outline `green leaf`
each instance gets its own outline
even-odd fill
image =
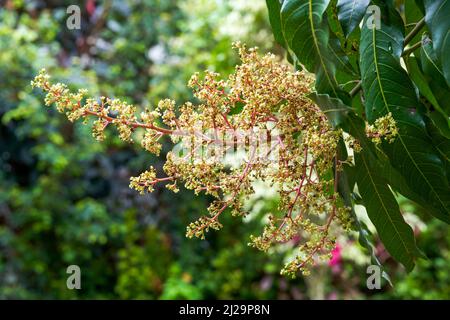
[[[404,5],[405,7],[405,13],[404,11],[406,27],[405,25],[405,34],[409,34],[413,30],[416,25],[416,23],[420,21],[424,16],[423,10],[422,12],[419,4],[415,1],[406,1]],[[409,44],[412,45],[416,43],[421,41],[422,33],[427,30],[426,26],[425,26],[411,39]]]
[[[286,43],[292,50],[295,54],[300,63],[304,65],[307,70],[316,74],[316,91],[323,93],[329,93],[336,97],[340,95],[336,74],[337,65],[342,66],[351,67],[346,56],[336,44],[335,36],[331,34],[325,16],[325,12],[329,4],[330,0],[285,0],[282,5],[281,10],[281,25]]]
[[[350,180],[355,181],[358,185],[359,192],[370,219],[376,227],[381,240],[393,258],[403,264],[408,271],[412,270],[417,252],[413,233],[411,227],[404,221],[397,203],[386,181],[380,173],[383,171],[383,167],[377,159],[374,148],[365,136],[364,129],[364,121],[355,115],[351,108],[347,106],[340,100],[324,94],[320,95],[315,94],[310,97],[317,102],[330,120],[334,127],[339,127],[343,129],[359,140],[363,148],[361,152],[355,154],[355,166],[344,166],[344,172],[350,176]],[[349,191],[344,190],[349,186],[341,185],[341,194]],[[337,183],[343,183],[341,180]],[[339,179],[343,179],[340,175]]]
[[[327,16],[328,25],[330,32],[330,40],[328,44],[328,49],[335,60],[336,66],[336,78],[341,88],[345,84],[354,80],[359,79],[359,74],[354,70],[357,70],[358,52],[357,50],[353,50],[349,47],[352,43],[352,38],[346,39],[340,23],[338,17],[337,0],[331,0],[325,14],[326,18]],[[359,42],[359,36],[357,38]]]
[[[381,29],[368,28],[365,23],[361,31],[360,62],[362,74],[362,85],[366,100],[365,110],[369,122],[373,122],[378,118],[391,112],[396,122],[399,132],[398,136],[392,144],[383,141],[382,148],[389,158],[393,166],[403,176],[410,187],[422,200],[437,209],[432,212],[438,218],[450,224],[450,188],[445,172],[444,165],[426,130],[425,121],[422,115],[418,111],[420,104],[418,100],[412,83],[407,73],[400,65],[400,58],[403,48],[403,39],[402,26],[394,24],[400,20],[395,12],[383,8]]]
[[[412,80],[418,89],[421,94],[433,105],[433,107],[439,110],[443,110],[442,109],[439,104],[429,86],[427,81],[421,71],[416,59],[416,57],[412,56],[405,58],[409,73]]]
[[[427,34],[423,34],[422,43],[420,56],[421,60],[421,67],[426,80],[427,80],[428,84],[440,106],[445,117],[448,118],[450,115],[450,99],[448,98],[450,94],[450,89],[445,80],[444,75],[440,68],[439,69],[437,58],[433,48],[431,40]]]
[[[416,0],[414,1],[416,5],[423,14],[425,13],[425,10],[423,0]]]
[[[412,230],[406,223],[400,213],[398,205],[386,181],[381,173],[384,167],[378,162],[374,148],[365,136],[364,129],[364,121],[355,115],[351,108],[347,106],[340,100],[324,94],[320,95],[314,93],[311,97],[321,108],[325,113],[334,127],[338,127],[343,129],[359,140],[362,146],[362,152],[355,154],[355,166],[344,166],[344,173],[350,175],[350,180],[354,181],[358,184],[358,188],[370,219],[375,226],[383,243],[393,258],[402,263],[408,271],[412,270],[416,256],[418,255]],[[340,186],[340,193],[345,196],[347,186],[345,184]],[[341,153],[345,152],[341,148]]]
[[[278,0],[266,0],[266,5],[268,9],[269,16],[269,20],[271,25],[275,40],[282,46],[287,49],[287,47],[285,39],[282,31],[281,20],[281,9],[282,1]]]
[[[376,251],[370,239],[371,237],[371,232],[364,223],[365,222],[359,220],[354,208],[351,194],[354,186],[354,184],[349,185],[349,180],[347,176],[346,168],[345,166],[343,171],[339,172],[338,177],[338,191],[344,201],[344,205],[351,208],[351,212],[353,219],[353,227],[358,233],[358,239],[361,246],[367,250],[371,258],[371,263],[379,266],[381,269],[384,269],[381,263],[376,255]],[[338,160],[344,161],[348,158],[346,147],[342,139],[341,139],[339,143],[338,152]],[[392,287],[392,284],[389,275],[383,270],[382,275],[388,282]]]
[[[338,7],[338,17],[344,32],[345,37],[348,37],[351,33],[359,24],[363,18],[369,4],[371,0],[338,0],[337,9]]]
[[[321,94],[313,93],[308,96],[312,100],[320,107],[322,111],[327,117],[331,124],[335,128],[346,128],[346,123],[348,120],[349,115],[353,110],[345,104],[342,100],[337,98],[331,97],[327,94]]]
[[[450,139],[450,131],[449,122],[448,118],[445,118],[441,113],[434,111],[436,112],[429,112],[428,117],[430,118],[434,125],[441,135],[448,139]]]
[[[301,63],[310,71],[314,71],[317,65],[322,64],[321,67],[328,70],[326,64],[329,59],[326,55],[326,48],[329,37],[328,29],[323,16],[330,0],[321,0],[317,1],[307,0],[285,0],[282,5],[281,10],[281,22],[283,33],[287,43],[297,56]],[[332,81],[332,75],[329,80]]]
[[[318,104],[322,110],[327,116],[333,127],[342,129],[358,140],[364,151],[365,156],[379,163],[377,167],[383,169],[377,173],[384,177],[391,188],[400,193],[423,208],[431,214],[435,215],[439,215],[439,211],[433,207],[419,195],[412,190],[402,175],[390,164],[389,160],[385,154],[375,148],[374,144],[365,136],[365,123],[363,119],[355,114],[353,110],[339,99],[331,97],[325,94],[313,94],[309,97]]]
[[[326,94],[313,94],[309,97],[318,104],[322,110],[327,116],[334,128],[341,128],[350,133],[355,137],[359,137],[366,153],[370,153],[372,149],[368,144],[364,134],[364,122],[361,118],[357,117],[351,108],[346,105],[339,99],[333,98]],[[359,242],[370,254],[372,263],[382,267],[380,262],[376,256],[374,248],[369,239],[370,233],[366,226],[362,222],[358,220],[357,216],[353,208],[353,203],[350,195],[352,192],[355,180],[350,184],[348,177],[349,170],[355,170],[349,166],[344,166],[344,170],[338,174],[338,191],[342,198],[345,205],[352,208],[352,213],[355,222],[354,225],[359,234]],[[347,154],[345,146],[341,139],[338,150],[338,156],[340,160],[347,160]],[[392,285],[388,274],[383,271],[383,277]],[[396,251],[390,254],[395,258]]]
[[[430,214],[435,216],[440,214],[438,210],[433,207],[420,196],[411,189],[410,186],[402,175],[391,164],[389,160],[384,153],[378,152],[377,156],[383,170],[379,173],[384,177],[391,188],[405,197],[414,202],[423,209]]]
[[[403,264],[408,271],[413,270],[415,258],[419,255],[416,246],[413,231],[403,218],[400,212],[398,204],[396,200],[383,177],[378,173],[383,169],[377,166],[377,162],[370,159],[363,151],[355,154],[355,160],[356,166],[348,169],[351,173],[358,186],[358,190],[361,195],[369,217],[375,226],[380,237],[384,245],[393,258]]]
[[[418,204],[425,208],[429,209],[429,204],[411,190],[403,177],[389,163],[385,155],[376,149],[372,142],[366,137],[364,129],[365,125],[364,121],[354,113],[354,111],[340,100],[323,94],[314,94],[310,97],[318,104],[328,117],[333,126],[340,128],[349,133],[359,141],[362,147],[362,152],[355,154],[355,166],[344,166],[344,171],[338,182],[339,192],[343,198],[345,203],[349,203],[348,195],[349,189],[354,183],[358,183],[358,188],[369,217],[376,227],[381,239],[392,256],[404,265],[410,271],[414,265],[414,260],[422,255],[415,245],[414,237],[411,229],[403,219],[399,211],[398,205],[392,193],[390,186],[414,201],[418,200]],[[346,156],[340,155],[341,160]],[[340,149],[342,154],[346,151]],[[360,240],[365,241],[360,235]],[[365,230],[361,229],[360,234]],[[429,212],[436,209],[432,208]]]
[[[440,105],[428,83],[428,82],[421,70],[417,61],[417,58],[413,56],[406,57],[406,62],[410,76],[417,88],[421,95],[425,97],[432,106],[428,107],[428,115],[432,120],[435,124],[447,138],[450,138],[450,119],[445,111]],[[433,112],[433,108],[440,113]],[[426,101],[423,102],[427,105]]]
[[[441,126],[436,126],[437,121],[427,121],[427,128],[431,138],[433,142],[440,154],[441,158],[445,164],[447,177],[450,182],[450,139],[445,136],[445,134],[442,134]],[[429,118],[433,119],[433,113],[431,113]],[[435,112],[434,114],[441,115]],[[444,132],[447,134],[449,132]]]
[[[450,86],[450,60],[448,56],[450,51],[450,0],[424,0],[425,10],[425,20],[431,33],[433,42],[433,47],[439,62],[442,67],[443,73],[448,85]]]

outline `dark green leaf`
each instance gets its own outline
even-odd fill
[[[349,187],[358,182],[363,204],[366,206],[370,218],[375,224],[380,235],[383,233],[382,241],[389,241],[390,233],[397,233],[391,229],[399,228],[400,232],[405,238],[401,247],[388,248],[393,256],[404,263],[407,268],[411,268],[411,261],[422,255],[411,240],[412,231],[406,224],[398,211],[398,206],[394,201],[391,188],[399,192],[413,201],[430,213],[436,215],[441,214],[434,208],[429,203],[411,189],[410,185],[398,171],[390,165],[388,158],[373,145],[367,138],[364,131],[364,121],[339,99],[329,97],[329,95],[315,95],[310,96],[319,105],[329,118],[333,126],[341,128],[359,140],[363,150],[355,156],[355,167],[345,166],[343,176],[339,178],[348,181],[339,181],[339,191],[345,202],[349,200],[347,195]],[[437,145],[442,147],[442,151],[448,155],[450,149],[448,144],[449,140],[440,137],[439,141],[432,140]],[[379,227],[386,219],[390,221],[390,232],[384,232],[385,228]],[[371,199],[369,195],[376,195],[376,199]],[[383,205],[390,209],[383,211]],[[368,180],[374,181],[367,185]],[[346,187],[344,182],[350,185]]]
[[[330,31],[325,16],[325,12],[329,4],[330,0],[285,0],[282,5],[281,10],[281,25],[286,43],[293,51],[301,64],[303,64],[307,70],[316,74],[316,88],[318,92],[325,93],[329,93],[337,97],[341,94],[338,85],[336,78],[336,72],[337,66],[345,72],[345,68],[351,68],[347,58],[339,46],[336,46],[336,38]]]
[[[400,58],[403,47],[403,36],[401,28],[394,23],[399,20],[395,12],[383,10],[381,28],[368,28],[365,23],[361,33],[360,61],[362,73],[362,85],[366,100],[366,113],[369,123],[391,112],[400,133],[393,143],[384,142],[382,148],[389,158],[393,166],[404,177],[410,188],[426,202],[436,209],[433,213],[440,219],[448,223],[450,222],[450,188],[447,180],[443,163],[426,130],[424,118],[418,111],[419,103],[412,83],[407,73],[400,65]]]
[[[405,17],[406,27],[405,25],[406,33],[407,34],[412,31],[418,22],[424,17],[424,13],[420,10],[420,5],[413,1],[405,1]],[[416,43],[421,41],[422,33],[427,31],[426,25],[410,40],[409,44],[412,45]]]
[[[341,128],[345,131],[350,134],[358,140],[364,151],[365,157],[378,162],[377,168],[383,168],[379,172],[392,188],[420,206],[433,215],[439,215],[439,211],[431,205],[420,196],[412,190],[404,178],[390,163],[388,158],[383,153],[376,149],[372,142],[365,136],[365,125],[364,120],[357,116],[351,108],[346,105],[339,99],[333,98],[325,94],[311,94],[311,99],[316,102],[327,116],[333,126],[337,128]]]
[[[337,5],[338,9],[338,17],[345,35],[347,38],[351,33],[359,24],[363,18],[367,8],[371,0],[339,0]]]
[[[444,115],[447,119],[450,115],[450,99],[448,98],[450,94],[450,89],[445,80],[442,70],[439,68],[437,58],[433,48],[431,40],[426,33],[424,34],[422,39],[421,56],[420,54],[421,61],[421,65],[423,73],[433,93],[441,108],[440,112],[444,112]]]
[[[337,0],[332,0],[328,8],[326,13],[329,26],[331,31],[335,36],[336,40],[332,45],[336,42],[347,57],[349,62],[352,67],[352,72],[346,71],[347,75],[354,75],[351,80],[359,79],[359,74],[354,71],[358,69],[359,53],[359,43],[360,35],[359,28],[355,29],[350,35],[346,36],[344,32],[340,22],[338,16]],[[337,71],[337,79],[340,84],[346,83],[345,78],[340,74],[341,67],[338,66]]]
[[[271,25],[275,40],[282,46],[286,49],[287,47],[282,30],[281,23],[281,16],[280,18],[282,1],[278,0],[266,0],[266,5],[268,9],[270,23]]]
[[[434,50],[442,68],[444,76],[449,86],[450,86],[450,61],[449,57],[450,49],[450,0],[425,0],[424,2],[426,14],[425,19],[432,36]]]
[[[433,105],[433,107],[439,110],[442,110],[439,104],[429,86],[427,81],[421,71],[417,62],[416,57],[410,56],[405,59],[408,68],[409,74],[411,78],[421,94]]]
[[[421,95],[426,98],[431,105],[428,109],[428,115],[446,137],[450,139],[450,119],[445,111],[440,105],[433,92],[429,85],[428,81],[425,76],[422,72],[417,61],[417,58],[413,56],[406,57],[406,61],[409,73],[409,74]],[[433,112],[433,108],[438,112]],[[427,106],[428,103],[424,101]]]
[[[346,171],[346,167],[343,168],[345,169],[338,174],[338,191],[342,198],[344,202],[345,206],[352,208],[351,211],[353,219],[353,227],[358,233],[358,239],[361,246],[367,250],[371,258],[371,263],[379,266],[381,269],[384,269],[381,263],[376,255],[376,251],[370,239],[372,235],[371,235],[370,231],[364,223],[364,222],[359,220],[357,215],[354,209],[352,198],[352,192],[354,185],[349,183]],[[342,139],[341,139],[339,143],[338,152],[338,160],[344,161],[348,158],[346,147]],[[388,282],[392,287],[392,284],[389,275],[383,270],[382,275]]]
[[[366,140],[364,136],[364,122],[355,115],[352,110],[339,99],[333,98],[325,94],[314,94],[310,96],[321,108],[326,114],[333,126],[337,128],[342,128],[360,138]],[[355,223],[355,228],[359,234],[359,241],[362,246],[367,249],[371,256],[372,263],[382,266],[375,254],[374,249],[369,240],[369,232],[362,222],[358,220],[356,214],[352,208],[352,212]],[[343,199],[346,206],[353,207],[352,199],[350,195],[352,191],[354,183],[350,183],[347,177],[347,171],[355,169],[345,165],[344,171],[339,174],[338,179],[338,190]],[[344,160],[347,158],[347,152],[341,140],[339,151],[339,159]],[[394,249],[391,254],[395,259],[399,249]],[[390,277],[383,271],[383,277],[390,283]],[[370,153],[370,148],[364,143],[366,147],[365,152]],[[357,176],[353,175],[353,182]],[[400,259],[404,256],[400,254]],[[406,228],[410,227],[407,224]],[[405,227],[398,227],[404,229]],[[374,162],[376,160],[372,158]],[[371,207],[371,213],[373,208]],[[406,242],[409,240],[403,240]]]
[[[434,111],[436,112],[430,112],[428,115],[429,117],[440,134],[448,139],[450,139],[450,131],[449,122],[448,118],[445,118],[441,113]]]
[[[442,126],[439,126],[439,121],[433,120],[435,121],[427,121],[427,128],[433,142],[439,152],[442,159],[445,165],[446,169],[447,177],[450,182],[450,139],[446,137],[446,136],[442,134]],[[440,116],[440,114],[435,112],[430,114],[430,118],[432,119],[434,114]],[[447,131],[446,134],[450,134]],[[438,123],[438,125],[435,124]]]
[[[310,96],[322,109],[330,120],[334,127],[338,127],[342,128],[360,141],[363,148],[360,153],[355,154],[355,166],[345,166],[344,173],[351,176],[350,180],[356,182],[364,204],[368,213],[369,217],[374,224],[386,248],[393,257],[404,265],[408,271],[412,270],[417,252],[414,237],[412,230],[406,223],[400,213],[398,205],[386,181],[381,173],[383,169],[376,157],[374,149],[365,136],[364,129],[364,121],[355,115],[351,109],[338,99],[329,97],[329,95],[315,95]],[[345,195],[347,186],[345,184],[340,186],[340,195],[344,194],[344,202],[348,196]],[[341,153],[345,152],[341,148]]]
[[[414,268],[414,261],[419,254],[415,244],[414,234],[411,228],[404,220],[400,212],[398,204],[386,182],[379,173],[383,169],[377,166],[377,162],[370,159],[363,151],[355,154],[355,167],[348,169],[357,183],[359,192],[362,197],[364,203],[369,217],[375,226],[380,237],[384,245],[393,258],[402,263],[409,272]]]
[[[349,113],[353,110],[345,104],[343,102],[341,99],[331,97],[327,94],[320,94],[314,93],[309,96],[313,101],[317,103],[317,104],[326,115],[330,122],[334,128],[345,128],[345,122],[348,121]]]

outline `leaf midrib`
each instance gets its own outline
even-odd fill
[[[382,87],[378,66],[378,59],[376,49],[377,48],[376,43],[376,32],[374,27],[372,30],[372,46],[374,59],[374,63],[376,70],[376,76],[377,80],[383,100],[383,101],[388,112],[391,112],[385,96],[383,86]],[[448,212],[445,205],[440,198],[438,194],[435,190],[433,186],[426,177],[420,169],[414,159],[410,153],[403,140],[401,134],[399,134],[398,137],[400,141],[408,156],[420,174],[424,179],[441,204],[444,209]]]
[[[328,71],[322,57],[320,49],[318,45],[318,40],[315,33],[316,31],[313,21],[312,0],[308,0],[308,11],[309,9],[308,15],[311,29],[314,43],[321,64],[328,81],[333,91],[333,92],[336,97],[338,96],[336,91],[335,90],[334,84],[329,76]]]
[[[441,76],[444,77],[443,73],[441,71],[437,66],[429,54],[429,53],[425,48],[423,51],[429,61],[434,67]]]
[[[372,184],[376,194],[380,201],[388,219],[390,222],[402,244],[406,252],[412,256],[414,256],[414,253],[410,251],[408,247],[405,242],[404,242],[400,232],[397,228],[390,215],[384,203],[383,199],[378,191],[377,186],[374,181],[369,168],[364,157],[364,156],[361,155],[361,159],[364,164],[364,166],[366,169],[367,174],[370,179],[370,181]]]

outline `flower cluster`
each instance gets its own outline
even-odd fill
[[[250,245],[264,251],[268,250],[274,245],[288,242],[298,246],[298,252],[295,258],[286,264],[282,273],[294,276],[299,271],[304,273],[320,258],[328,259],[335,243],[331,225],[340,225],[348,229],[351,223],[349,209],[343,206],[337,194],[337,176],[342,165],[336,156],[337,145],[342,136],[342,131],[332,129],[326,117],[314,103],[308,98],[314,79],[304,72],[292,71],[289,66],[282,64],[274,54],[258,55],[256,48],[248,49],[243,45],[236,43],[242,62],[227,79],[221,79],[218,74],[206,71],[203,77],[198,74],[193,75],[189,83],[200,103],[196,105],[189,102],[177,107],[172,100],[162,100],[153,111],[145,110],[137,117],[137,108],[122,101],[103,97],[98,100],[86,97],[87,93],[84,89],[72,94],[64,84],[51,84],[48,76],[44,70],[32,81],[32,86],[41,88],[47,92],[45,101],[47,105],[53,104],[72,121],[81,118],[94,117],[93,136],[100,141],[104,138],[104,130],[110,125],[116,127],[122,140],[132,142],[135,129],[145,130],[141,140],[142,147],[157,155],[161,148],[160,137],[167,136],[187,150],[181,157],[176,151],[169,152],[164,167],[166,177],[158,178],[153,168],[131,179],[130,186],[142,193],[152,191],[156,183],[166,182],[168,188],[176,192],[180,184],[196,193],[203,192],[216,198],[208,208],[208,214],[188,226],[186,236],[204,238],[208,229],[221,229],[220,216],[226,212],[242,217],[247,214],[243,208],[243,201],[254,193],[253,185],[261,180],[277,190],[280,198],[278,210],[268,214],[268,220],[261,235],[251,237]],[[238,144],[244,155],[243,162],[233,166],[224,160],[231,149],[236,149]],[[242,134],[243,130],[252,133],[264,131],[270,147],[261,149],[261,141],[251,136]],[[208,156],[192,159],[192,153],[209,146]],[[391,130],[391,125],[383,127],[385,122],[381,121],[377,126],[378,133],[383,128]],[[393,131],[386,131],[385,135],[389,138],[393,136]],[[276,159],[270,157],[277,154]]]
[[[376,119],[373,125],[366,123],[366,135],[377,145],[381,144],[383,138],[389,143],[393,143],[398,135],[398,129],[396,125],[395,119],[393,118],[391,113],[389,112],[387,115]]]

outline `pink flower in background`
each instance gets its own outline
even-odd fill
[[[327,300],[338,300],[338,294],[335,292],[331,292],[327,298]]]
[[[334,274],[335,273],[339,273],[341,270],[341,261],[342,263],[341,249],[342,249],[340,245],[338,244],[336,244],[335,248],[331,251],[332,257],[328,262],[328,264],[331,268]]]
[[[96,9],[96,5],[94,0],[88,0],[86,4],[86,11],[88,12],[89,16],[92,16],[94,13]]]

